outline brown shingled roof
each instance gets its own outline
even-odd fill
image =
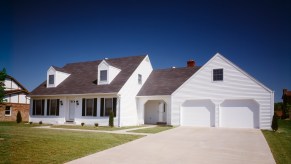
[[[117,93],[122,87],[135,70],[145,57],[145,56],[136,56],[121,58],[108,59],[105,61],[109,64],[121,69],[121,71],[109,85],[97,85],[97,69],[99,64],[102,60],[74,63],[68,64],[61,68],[64,72],[70,73],[71,75],[55,88],[46,88],[46,80],[30,93],[31,96],[42,95],[46,95],[69,94],[76,94],[99,93]]]
[[[138,94],[138,96],[142,96],[161,95],[170,95],[178,88],[196,72],[200,67],[195,66],[197,67],[191,68],[186,67],[184,68],[176,68],[164,69],[156,70],[152,71],[152,72],[147,80]]]

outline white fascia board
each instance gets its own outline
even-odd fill
[[[93,93],[79,94],[64,94],[50,95],[40,95],[26,96],[28,97],[32,97],[30,98],[37,97],[49,97],[64,96],[82,96],[91,95],[89,96],[94,95],[98,96],[107,95],[118,95],[118,94],[117,92],[114,92],[110,93]]]

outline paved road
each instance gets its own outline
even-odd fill
[[[263,135],[260,130],[250,129],[235,129],[213,128],[178,127],[164,132],[153,135],[150,135],[134,141],[100,152],[88,156],[69,162],[70,164],[81,163],[83,164],[88,163],[94,163],[143,164],[149,164],[180,163],[187,164],[187,163],[212,164],[274,164],[275,162],[267,143]]]

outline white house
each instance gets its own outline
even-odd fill
[[[120,126],[147,124],[162,124],[188,126],[219,127],[242,128],[249,128],[270,129],[273,114],[274,92],[269,89],[231,62],[218,53],[201,67],[195,65],[195,61],[188,61],[187,67],[153,70],[150,60],[148,56],[140,56],[100,60],[89,62],[84,62],[67,64],[62,68],[51,66],[47,73],[47,80],[30,93],[31,98],[30,121],[35,122],[41,121],[46,123],[63,124],[67,122],[91,124],[98,123],[101,125],[108,125],[108,120],[109,112],[113,110],[115,117],[115,125]]]

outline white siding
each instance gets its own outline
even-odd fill
[[[181,105],[185,100],[202,99],[211,99],[215,103],[216,107],[216,121],[215,126],[219,126],[219,120],[218,116],[219,112],[219,104],[223,102],[226,99],[252,99],[258,102],[260,107],[260,129],[270,129],[273,112],[272,113],[273,93],[271,91],[253,79],[252,78],[219,54],[217,54],[179,88],[173,93],[172,98],[172,125],[180,125],[180,111]],[[219,68],[223,68],[224,77],[223,81],[217,82],[212,82],[212,70]]]
[[[149,59],[147,55],[124,85],[119,92],[121,96],[120,113],[121,123],[120,121],[120,126],[134,125],[138,125],[139,123],[138,118],[137,103],[136,96],[142,86],[142,84],[138,84],[138,74],[142,74],[143,84],[149,76],[153,69]]]
[[[19,103],[28,103],[27,99],[25,94],[19,94]]]
[[[18,103],[18,94],[12,94],[10,98],[10,103]]]
[[[21,89],[20,87],[16,82],[9,78],[6,78],[4,82],[5,86],[5,90],[8,90]]]

